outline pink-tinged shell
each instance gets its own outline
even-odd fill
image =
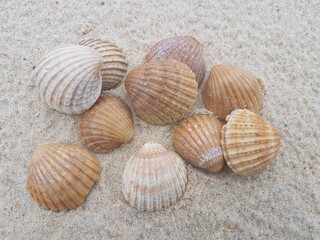
[[[251,111],[238,109],[232,112],[227,118],[228,123],[222,127],[221,139],[224,156],[229,167],[236,173],[242,175],[251,175],[259,172],[264,169],[267,165],[277,154],[281,145],[279,133],[272,125],[261,117]]]
[[[128,68],[128,62],[124,53],[121,48],[114,44],[108,41],[97,39],[90,39],[79,42],[81,43],[78,44],[90,47],[94,49],[100,53],[103,59],[103,63],[101,71],[102,83],[102,89],[105,90],[109,89],[119,84],[123,80],[126,75]]]
[[[263,92],[259,80],[251,73],[243,69],[227,64],[221,64],[213,67],[208,78],[204,85],[203,96],[204,103],[207,109],[218,115],[219,119],[224,120],[234,109],[248,109],[258,114],[263,101]]]
[[[148,211],[159,210],[175,203],[183,194],[185,190],[187,182],[187,173],[185,165],[179,155],[172,151],[168,150],[161,145],[156,143],[147,143],[135,154],[128,160],[123,174],[122,183],[122,189],[125,200],[132,206],[142,211]]]
[[[221,143],[221,129],[222,127],[220,121],[215,118],[215,117],[207,115],[196,115],[182,122],[178,125],[174,131],[173,136],[173,146],[176,152],[185,160],[194,166],[204,169],[210,172],[219,172],[223,168],[225,160],[224,160],[222,148]]]
[[[89,109],[96,101],[99,97],[101,92],[102,82],[100,72],[102,65],[102,57],[98,52],[91,48],[79,45],[75,45],[55,50],[45,55],[39,62],[35,70],[36,79],[37,83],[36,84],[42,99],[47,103],[49,107],[63,113],[70,114],[79,114]]]
[[[34,151],[32,158],[27,181],[27,189],[33,200],[43,207],[55,211],[74,209],[83,203],[86,197],[89,193],[91,189],[99,178],[100,172],[99,162],[94,155],[84,148],[75,144],[44,144]]]
[[[189,111],[196,99],[197,95],[197,85],[194,74],[188,66],[180,62],[173,60],[159,60],[145,63],[137,67],[128,74],[125,81],[125,86],[129,97],[133,106],[140,118],[151,124],[163,125],[173,123],[183,118]]]
[[[109,152],[132,139],[134,131],[134,125],[131,112],[127,105],[117,97],[108,95],[104,96],[101,96],[91,109],[87,111],[80,117],[79,128],[82,141],[88,148],[96,152],[105,153]]]
[[[199,87],[202,83],[205,75],[205,64],[203,52],[203,45],[199,41],[194,38],[190,36],[174,36],[176,37],[171,37],[160,41],[153,46],[148,53],[145,58],[146,62],[147,61],[162,59],[171,59],[179,61],[184,63],[189,66],[196,76],[196,80]]]

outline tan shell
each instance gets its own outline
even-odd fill
[[[173,146],[175,150],[181,157],[194,166],[204,169],[210,172],[219,172],[223,168],[225,160],[224,160],[221,143],[221,138],[220,136],[222,127],[220,121],[215,118],[215,117],[207,115],[196,115],[182,122],[178,125],[174,131],[173,136]]]
[[[176,153],[168,150],[161,145],[156,143],[147,143],[134,155],[127,162],[123,175],[122,182],[123,186],[122,187],[124,198],[131,206],[143,211],[148,211],[159,210],[175,203],[184,193],[187,182],[187,171],[184,163]]]
[[[171,59],[179,61],[184,63],[189,66],[196,76],[196,80],[199,87],[203,81],[205,74],[205,64],[203,52],[203,47],[201,43],[193,37],[189,36],[174,36],[176,37],[171,37],[160,41],[153,46],[148,53],[145,58],[146,61],[161,59]]]
[[[98,52],[88,47],[77,45],[75,45],[58,49],[47,54],[40,60],[35,70],[35,73],[37,81],[37,86],[40,92],[42,99],[45,100],[49,107],[61,112],[68,114],[79,114],[90,108],[98,98],[101,92],[102,79],[99,72],[102,66],[102,58]]]
[[[44,144],[34,151],[32,158],[27,181],[27,189],[33,200],[43,207],[54,211],[58,211],[77,208],[78,206],[82,204],[93,186],[99,178],[100,172],[99,162],[94,155],[84,148],[75,144]]]
[[[133,106],[139,116],[148,123],[162,125],[173,123],[183,118],[187,113],[196,100],[197,94],[197,84],[195,80],[195,76],[188,66],[180,62],[173,60],[159,60],[146,63],[137,67],[127,75],[125,82],[125,86],[130,99]]]
[[[212,68],[211,72],[204,86],[203,97],[204,103],[207,109],[217,114],[220,119],[223,120],[235,109],[248,109],[259,114],[259,110],[262,104],[263,98],[262,88],[257,78],[249,72],[240,68],[230,65],[224,64],[222,65],[218,65]]]
[[[114,44],[108,41],[97,39],[91,39],[85,40],[80,42],[80,45],[88,46],[98,51],[102,55],[103,59],[103,65],[101,70],[102,82],[102,89],[105,90],[109,89],[119,84],[124,78],[127,72],[128,68],[128,62],[125,55],[122,51],[123,50]]]
[[[109,152],[118,147],[122,144],[129,141],[133,136],[134,127],[132,115],[128,106],[117,97],[113,96],[101,96],[91,109],[85,112],[80,118],[79,128],[80,130],[80,135],[85,145],[90,149],[97,152],[104,153]]]
[[[229,167],[236,173],[242,175],[252,175],[264,169],[267,165],[277,154],[280,148],[280,137],[278,131],[265,120],[256,114],[248,110],[241,110],[239,109],[232,112],[227,118],[227,124],[223,126],[221,137],[224,154],[224,156]]]

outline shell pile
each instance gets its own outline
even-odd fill
[[[205,64],[202,44],[191,36],[178,36],[162,40],[150,48],[144,63],[134,68],[127,76],[128,63],[122,49],[107,41],[98,39],[81,40],[80,45],[73,45],[55,50],[45,55],[39,62],[35,70],[36,84],[42,98],[49,107],[66,114],[82,114],[79,118],[79,134],[83,144],[90,150],[100,153],[108,153],[134,138],[134,121],[130,108],[119,98],[105,93],[101,95],[101,91],[115,87],[124,79],[125,89],[134,111],[142,120],[155,125],[177,124],[172,135],[173,147],[176,153],[157,143],[147,143],[138,151],[128,159],[122,177],[122,190],[125,201],[138,210],[145,211],[159,210],[174,205],[185,192],[188,178],[185,161],[195,167],[214,173],[221,171],[226,164],[236,174],[247,176],[258,173],[266,167],[270,161],[276,157],[281,145],[279,133],[270,123],[258,115],[263,101],[263,90],[259,79],[248,71],[238,67],[226,64],[217,65],[213,67],[207,80],[204,84],[202,95],[205,107],[214,114],[194,115],[185,119],[191,113],[198,94],[198,90],[205,76]],[[81,205],[99,178],[100,172],[99,162],[95,156],[83,147],[75,144],[56,143],[43,145],[34,151],[27,180],[27,189],[33,199],[42,207],[56,211],[73,209]]]

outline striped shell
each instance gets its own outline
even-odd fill
[[[98,52],[88,47],[77,45],[75,45],[58,49],[47,54],[40,60],[35,70],[37,82],[36,84],[43,100],[45,100],[49,107],[61,112],[68,114],[79,114],[90,108],[97,100],[101,92],[102,79],[99,72],[102,66],[102,58]]]
[[[33,200],[43,207],[54,211],[58,211],[77,208],[78,206],[82,204],[93,186],[99,178],[100,172],[100,168],[99,163],[95,156],[91,154],[87,149],[75,144],[44,144],[34,151],[32,158],[27,181],[27,189]]]
[[[134,125],[132,115],[128,106],[117,97],[113,96],[101,96],[91,109],[85,112],[80,118],[80,122],[79,127],[80,131],[80,135],[84,144],[90,149],[97,152],[104,153],[109,152],[118,147],[122,144],[129,141],[133,136]]]
[[[231,65],[224,64],[213,67],[207,81],[204,86],[203,97],[204,103],[207,109],[218,115],[219,119],[224,120],[234,109],[248,109],[258,114],[262,104],[263,98],[262,88],[257,78],[249,72],[247,71]]]
[[[163,125],[173,123],[183,118],[195,102],[197,95],[197,84],[195,80],[195,76],[188,66],[180,62],[173,60],[159,60],[146,63],[137,67],[127,75],[125,82],[125,86],[131,102],[139,117],[149,123],[154,124]]]
[[[85,40],[80,42],[81,45],[87,46],[92,48],[98,51],[102,55],[103,59],[103,65],[101,70],[102,84],[102,89],[105,90],[109,89],[115,86],[121,82],[124,78],[127,72],[128,68],[128,62],[125,55],[119,47],[112,43],[108,41],[97,39],[91,39]]]
[[[224,156],[229,167],[236,173],[242,175],[252,175],[264,169],[267,165],[277,154],[280,148],[280,137],[278,131],[265,120],[256,114],[248,110],[241,110],[239,109],[232,112],[227,118],[227,124],[223,126],[221,137],[224,154]]]
[[[196,115],[182,122],[178,125],[174,131],[173,136],[173,146],[175,150],[181,157],[194,166],[204,169],[210,172],[219,172],[223,168],[225,160],[224,160],[221,143],[221,129],[222,127],[220,121],[215,118],[215,117],[207,115]]]
[[[179,61],[184,63],[189,66],[196,76],[196,80],[199,87],[203,81],[205,74],[205,63],[203,53],[203,47],[201,43],[193,37],[189,36],[177,36],[164,39],[155,44],[150,50],[148,54],[146,55],[145,60],[148,61],[160,59],[171,59]]]
[[[124,171],[122,180],[123,186],[122,188],[125,200],[133,207],[143,211],[148,211],[159,210],[175,203],[183,194],[185,190],[187,182],[187,171],[184,163],[176,153],[168,150],[161,145],[156,143],[147,143],[134,155],[128,160]]]

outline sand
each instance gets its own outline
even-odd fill
[[[320,111],[320,45],[320,4],[319,0],[301,1],[222,1],[76,1],[25,1],[0,0],[0,7],[0,187],[0,239],[320,239],[320,169],[319,165]],[[60,46],[75,43],[87,38],[103,38],[115,42],[124,49],[130,63],[130,70],[141,63],[149,47],[160,39],[177,35],[192,35],[204,44],[207,69],[206,78],[213,64],[226,63],[235,64],[251,71],[262,79],[265,91],[264,105],[260,113],[280,130],[282,141],[281,151],[264,172],[252,177],[237,176],[227,166],[219,174],[209,174],[187,165],[189,182],[185,194],[177,204],[160,212],[139,212],[125,203],[121,191],[121,178],[127,159],[147,141],[157,141],[172,150],[171,134],[175,126],[152,126],[142,121],[134,113],[135,135],[133,140],[108,154],[96,154],[102,166],[101,179],[95,186],[82,206],[75,210],[57,213],[40,208],[29,196],[26,190],[26,179],[32,153],[40,144],[51,142],[68,142],[81,144],[77,129],[78,117],[65,115],[49,109],[39,98],[32,69],[42,55]],[[106,93],[118,96],[129,104],[122,84]],[[200,94],[190,114],[205,108]]]

